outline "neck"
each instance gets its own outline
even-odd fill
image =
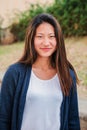
[[[47,58],[37,58],[37,59],[33,65],[34,68],[38,68],[46,71],[47,70],[52,68],[50,64],[50,60]]]

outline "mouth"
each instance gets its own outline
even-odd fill
[[[46,51],[48,51],[52,49],[50,48],[41,48],[41,50]]]

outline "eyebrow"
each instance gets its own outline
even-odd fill
[[[55,33],[49,33],[49,35],[55,35]],[[43,35],[43,33],[37,33],[35,34],[39,34]]]

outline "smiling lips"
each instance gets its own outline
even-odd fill
[[[48,51],[52,48],[42,48],[40,49],[44,51]]]

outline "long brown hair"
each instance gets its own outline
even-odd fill
[[[37,27],[44,22],[46,22],[50,24],[54,27],[54,30],[57,42],[57,50],[52,54],[51,59],[51,63],[52,67],[56,68],[57,69],[57,73],[58,73],[61,86],[62,90],[64,94],[64,95],[68,95],[71,87],[72,85],[72,79],[70,73],[70,69],[72,69],[74,71],[76,79],[77,82],[78,80],[78,79],[75,71],[73,67],[69,61],[67,59],[66,53],[64,40],[61,28],[59,23],[52,15],[43,13],[44,14],[40,14],[33,19],[28,27],[26,32],[25,43],[24,53],[23,55],[19,61],[21,63],[23,63],[27,65],[31,65],[32,67],[32,64],[36,61],[37,57],[37,53],[34,47],[34,39]]]

